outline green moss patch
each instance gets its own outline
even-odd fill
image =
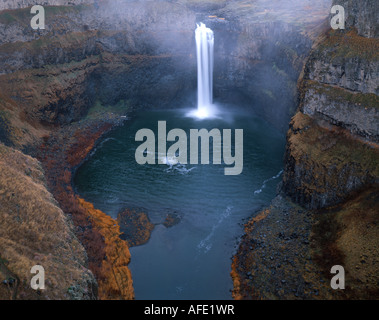
[[[327,34],[325,39],[318,47],[314,54],[319,55],[328,55],[332,61],[335,59],[340,59],[359,58],[371,61],[375,61],[379,60],[379,40],[374,38],[368,38],[360,36],[357,33],[355,29],[346,33],[345,32],[337,31],[332,30]]]
[[[379,109],[379,98],[376,94],[370,93],[357,93],[346,90],[338,87],[325,84],[321,84],[315,81],[308,80],[305,84],[305,89],[314,89],[317,93],[326,95],[332,100],[343,103],[349,102],[365,108],[374,108]]]

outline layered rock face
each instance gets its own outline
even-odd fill
[[[198,14],[197,20],[205,21],[215,32],[215,76],[214,93],[217,100],[241,105],[265,118],[269,122],[284,132],[287,128],[290,117],[294,114],[296,102],[296,83],[305,59],[311,48],[314,38],[322,27],[324,20],[328,13],[329,1],[321,1],[316,4],[306,1],[243,1],[231,2],[225,1],[222,7],[207,14]]]
[[[132,105],[148,106],[165,105],[174,100],[179,91],[184,91],[189,87],[195,73],[189,57],[194,17],[183,8],[176,5],[134,2],[123,7],[102,7],[97,10],[93,7],[46,7],[46,30],[38,34],[28,26],[30,19],[29,9],[1,13],[0,20],[4,26],[1,50],[1,95],[12,104],[12,97],[17,97],[18,108],[28,122],[56,125],[67,124],[84,116],[91,105],[98,99],[104,104],[112,104],[122,99],[129,100]],[[12,123],[19,115],[9,115],[8,122]]]
[[[67,270],[57,267],[44,257],[49,251],[42,248],[32,248],[37,258],[29,257],[29,253],[9,254],[23,242],[14,240],[8,220],[4,227],[0,249],[2,276],[12,276],[27,286],[29,281],[24,282],[30,274],[27,269],[32,262],[41,258],[41,264],[57,272],[57,279],[72,273],[72,277],[57,286],[53,273],[49,274],[45,298],[68,299],[76,298],[133,299],[134,295],[131,276],[128,266],[130,256],[126,242],[120,239],[120,232],[116,221],[84,201],[75,197],[70,182],[72,169],[80,164],[94,146],[97,139],[115,123],[111,118],[111,111],[101,106],[124,100],[122,113],[135,107],[172,101],[180,90],[185,89],[196,69],[191,67],[190,49],[194,16],[175,4],[134,2],[121,8],[84,6],[56,7],[46,7],[46,30],[38,32],[30,28],[30,8],[0,12],[0,20],[2,33],[0,50],[1,54],[0,99],[0,138],[2,143],[37,155],[46,171],[47,185],[68,217],[67,222],[57,225],[55,235],[73,234],[74,230],[81,242],[75,238],[65,246],[79,247],[75,254],[64,256],[65,252],[60,252]],[[36,293],[29,288],[26,294],[15,294],[1,291],[1,298],[27,298]],[[44,228],[35,237],[46,238],[50,247],[56,244]],[[39,213],[37,209],[24,224],[38,223]],[[30,195],[31,201],[40,201],[40,193]],[[0,217],[6,219],[10,214],[6,207],[1,213]],[[86,116],[85,122],[68,125]],[[88,110],[95,105],[95,111],[87,115]],[[15,259],[23,259],[27,263],[19,264]],[[179,68],[176,64],[184,64],[188,68]],[[83,268],[82,275],[77,271],[77,267]],[[87,268],[96,276],[97,284],[92,274]],[[64,213],[57,207],[58,214]],[[72,217],[75,227],[70,223]]]
[[[97,99],[104,105],[113,104],[122,99],[135,107],[174,107],[195,105],[196,79],[196,56],[193,32],[196,21],[204,21],[214,29],[216,38],[215,59],[215,100],[241,104],[263,116],[278,128],[286,128],[290,116],[294,113],[295,85],[302,63],[310,49],[313,35],[309,33],[327,14],[326,5],[308,6],[309,2],[297,1],[300,7],[289,15],[289,8],[275,0],[267,11],[265,4],[238,1],[231,4],[220,0],[215,7],[213,1],[199,3],[195,1],[161,2],[147,1],[119,1],[111,6],[100,0],[97,6],[87,5],[46,7],[46,30],[34,31],[29,26],[31,17],[29,8],[3,12],[0,16],[1,31],[0,70],[1,94],[5,97],[17,97],[18,107],[22,107],[21,116],[30,122],[48,125],[65,124],[82,118]],[[20,115],[9,115],[7,121],[11,127]],[[7,136],[4,131],[4,140],[11,141],[18,139]],[[26,136],[33,136],[32,130],[27,128]],[[288,19],[277,20],[282,15]]]
[[[333,4],[343,5],[346,13],[346,30],[329,30],[321,35],[311,52],[299,81],[298,111],[291,120],[287,138],[284,173],[281,192],[272,202],[270,207],[257,214],[245,226],[245,233],[233,261],[232,276],[234,283],[233,296],[237,299],[379,299],[377,256],[379,252],[378,242],[379,233],[378,222],[379,153],[378,138],[379,128],[378,107],[379,41],[377,33],[378,2],[374,1],[333,1]],[[346,290],[333,290],[330,285],[332,276],[330,270],[333,265],[344,266]]]
[[[299,112],[292,120],[288,137],[284,183],[284,190],[296,201],[309,208],[320,208],[341,202],[354,191],[358,191],[371,184],[377,184],[379,180],[378,155],[377,143],[379,138],[379,100],[378,96],[379,80],[379,39],[361,36],[357,32],[365,34],[360,22],[365,16],[365,30],[372,30],[377,23],[372,17],[376,4],[364,1],[357,6],[352,6],[349,1],[346,10],[349,14],[347,20],[350,27],[346,30],[328,31],[310,55],[300,85]]]
[[[365,0],[360,1],[348,0],[334,0],[333,3],[335,5],[340,5],[344,7],[347,13],[346,22],[347,28],[356,28],[359,35],[370,38],[379,38],[379,27],[378,23],[379,17],[379,4],[377,1]]]
[[[377,242],[379,231],[377,224],[378,217],[379,153],[378,139],[379,129],[379,99],[378,95],[379,53],[379,41],[377,33],[377,3],[372,1],[334,1],[334,4],[343,4],[347,14],[347,30],[330,31],[325,34],[309,56],[299,87],[299,111],[292,119],[287,137],[287,144],[283,182],[283,189],[294,201],[309,209],[313,209],[310,239],[311,245],[310,256],[327,281],[331,265],[339,264],[345,267],[347,290],[340,292],[321,288],[319,293],[321,297],[375,299],[379,296],[376,258],[378,254]],[[307,275],[307,269],[303,272]]]

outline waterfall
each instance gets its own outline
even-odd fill
[[[213,94],[213,76],[214,54],[214,36],[213,31],[201,22],[199,26],[198,24],[195,32],[197,51],[197,59],[198,81],[198,108],[197,113],[198,117],[203,118],[209,116],[212,104]]]

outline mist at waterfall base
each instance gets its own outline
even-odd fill
[[[265,206],[274,198],[281,173],[285,142],[285,137],[264,120],[251,114],[240,110],[238,106],[218,104],[217,109],[212,101],[213,71],[213,32],[201,23],[196,30],[198,66],[198,108],[194,110],[168,110],[142,111],[134,115],[133,120],[107,134],[88,159],[77,171],[74,181],[77,192],[85,199],[93,203],[95,207],[116,218],[118,213],[125,208],[141,208],[155,225],[150,239],[146,244],[131,248],[131,269],[136,299],[168,300],[173,299],[231,299],[232,282],[230,274],[231,268],[231,259],[239,238],[243,233],[243,222]],[[135,133],[142,128],[151,129],[158,136],[157,123],[163,119],[167,124],[167,132],[177,127],[189,133],[190,129],[244,129],[243,173],[236,176],[224,176],[225,165],[206,165],[174,164],[169,161],[162,165],[137,165],[135,158],[135,152],[140,143],[135,141]],[[168,228],[163,225],[167,214],[174,212],[180,217],[180,223]],[[210,159],[213,158],[212,142],[210,144]],[[156,152],[156,159],[167,156]],[[167,142],[167,149],[175,142]]]

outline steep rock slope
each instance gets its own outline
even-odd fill
[[[375,38],[368,38],[358,35],[355,27],[346,30],[330,31],[320,40],[320,44],[313,50],[307,63],[299,86],[300,96],[298,113],[292,120],[289,131],[283,183],[284,191],[299,203],[309,208],[320,208],[343,201],[351,192],[360,190],[371,184],[379,183],[378,150],[377,145],[379,137],[379,99],[378,95],[379,81],[379,40]],[[362,2],[359,7],[360,11],[359,15],[366,15],[366,26],[376,25],[377,20],[369,20],[376,5],[370,2]],[[350,5],[345,8],[352,16],[355,12]]]
[[[88,263],[86,254],[83,247],[76,237],[72,223],[59,207],[52,194],[47,191],[45,177],[41,165],[37,160],[25,155],[20,152],[0,144],[0,282],[0,299],[93,299],[97,297],[97,284],[93,275],[87,268]],[[41,265],[45,268],[46,289],[37,292],[30,288],[30,282],[33,275],[30,269],[35,265]]]
[[[131,1],[116,3],[111,6],[101,0],[96,7],[89,5],[46,7],[46,30],[34,31],[30,27],[30,8],[2,12],[0,16],[0,71],[1,95],[4,100],[17,98],[17,107],[23,110],[17,115],[8,115],[9,126],[20,117],[38,127],[37,123],[50,124],[66,124],[81,118],[97,98],[104,104],[113,104],[122,99],[129,101],[131,105],[143,107],[194,105],[196,84],[196,67],[193,31],[196,21],[204,21],[214,29],[216,38],[215,99],[244,105],[263,116],[277,127],[284,129],[294,111],[295,85],[303,62],[310,49],[315,30],[327,13],[325,4],[312,5],[299,1],[298,9],[292,13],[287,6],[277,6],[279,0],[270,6],[269,15],[262,2],[252,3],[237,1],[227,4],[223,1],[203,2],[200,13],[187,8],[199,8],[191,1],[166,2],[142,1]],[[26,127],[23,136],[37,134]],[[4,133],[4,139],[11,141],[17,140]]]
[[[174,4],[133,2],[124,6],[125,10],[113,7],[104,7],[98,10],[89,6],[57,7],[46,7],[46,30],[37,33],[29,27],[30,16],[29,9],[23,9],[0,13],[0,20],[4,28],[0,49],[1,62],[0,95],[3,101],[2,108],[6,111],[3,115],[3,121],[7,123],[10,130],[3,132],[4,140],[17,145],[18,137],[12,136],[12,127],[18,128],[17,121],[29,123],[36,129],[40,129],[41,125],[62,125],[78,120],[86,114],[90,106],[98,99],[104,104],[113,104],[122,99],[141,106],[156,104],[164,105],[173,100],[179,91],[185,91],[190,85],[193,73],[189,56],[192,34],[193,16]],[[30,142],[37,133],[25,127],[22,137],[33,136],[26,142]],[[170,26],[176,24],[174,32]],[[187,67],[179,69],[179,64]],[[20,141],[20,145],[25,145],[24,141]],[[16,107],[18,112],[12,112]],[[182,63],[187,59],[189,63]]]

